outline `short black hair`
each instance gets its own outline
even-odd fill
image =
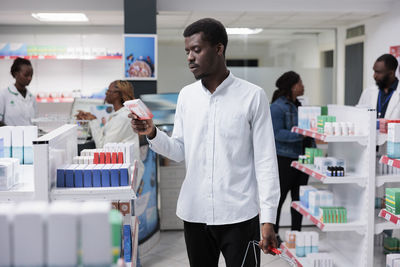
[[[396,58],[393,55],[389,54],[382,54],[376,61],[376,62],[383,61],[386,68],[390,70],[396,71],[396,70],[398,66],[398,62]]]
[[[228,38],[226,30],[223,24],[219,21],[212,18],[203,18],[187,26],[184,31],[183,36],[186,38],[198,33],[202,32],[204,37],[204,41],[208,42],[212,45],[216,45],[220,43],[224,45],[224,49],[223,53],[225,57],[225,53],[228,41]]]
[[[11,74],[15,79],[15,74],[20,71],[22,65],[25,65],[32,66],[30,61],[26,59],[18,57],[18,58],[15,59],[12,66],[11,67]]]

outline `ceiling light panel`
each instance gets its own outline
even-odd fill
[[[32,13],[32,17],[33,17],[38,20],[44,22],[88,22],[89,20],[87,16],[83,13]]]

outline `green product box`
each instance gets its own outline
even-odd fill
[[[324,127],[325,123],[327,120],[327,116],[323,115],[324,116],[318,116],[317,119],[317,129],[318,133],[324,133]]]
[[[313,159],[312,161],[313,153],[313,149],[311,148],[305,148],[305,155],[307,158],[307,162],[308,160],[307,164],[313,164]]]
[[[321,115],[328,115],[328,107],[326,106],[321,106]]]
[[[118,210],[112,209],[109,215],[109,219],[111,227],[111,231],[112,239],[111,238],[112,246],[112,252],[113,262],[115,265],[120,257],[121,243],[122,220],[122,215]]]
[[[334,116],[327,116],[327,122],[336,122],[336,117]]]
[[[396,215],[400,215],[400,188],[386,188],[385,197],[386,195],[386,209],[390,212]]]
[[[400,240],[396,238],[391,237],[388,237],[384,238],[384,248],[390,251],[394,251],[398,250],[400,244]]]

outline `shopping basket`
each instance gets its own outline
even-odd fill
[[[258,263],[256,251],[257,248],[259,248],[259,242],[257,241],[250,241],[248,244],[245,254],[245,255],[242,262],[241,267],[243,267],[248,253],[251,246],[252,244],[255,260],[255,266],[257,267]],[[282,253],[282,251],[275,248],[272,248],[271,251],[275,253],[277,255],[282,259],[287,262],[290,266],[295,267],[297,267],[297,263],[286,255],[287,254]]]

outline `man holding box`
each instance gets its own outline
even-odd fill
[[[228,40],[226,30],[220,22],[213,19],[201,19],[188,26],[184,31],[185,47],[189,68],[198,81],[183,88],[179,94],[172,137],[169,137],[155,127],[151,119],[141,120],[136,114],[131,114],[133,131],[147,136],[152,150],[173,160],[186,162],[186,176],[182,186],[177,205],[177,216],[184,220],[184,233],[190,266],[218,266],[220,251],[224,256],[227,266],[241,266],[242,261],[249,241],[260,239],[260,222],[262,226],[260,246],[264,253],[273,253],[269,248],[275,248],[277,244],[273,226],[276,220],[276,213],[280,195],[276,154],[273,130],[267,97],[262,88],[236,77],[227,69],[225,61],[225,52]],[[255,258],[251,255],[246,258],[245,266],[255,266]]]

